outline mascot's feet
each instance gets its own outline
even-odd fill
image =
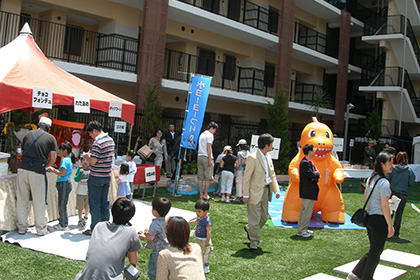
[[[345,223],[345,216],[344,212],[339,212],[339,211],[326,214],[321,211],[321,215],[322,221],[330,223],[338,224],[342,224]]]
[[[282,221],[289,223],[297,223],[299,218],[300,212],[298,211],[284,211],[283,209],[282,217]]]

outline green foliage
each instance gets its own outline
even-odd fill
[[[184,164],[183,165],[182,173],[183,175],[188,174],[196,174],[197,172],[197,163],[193,161],[194,162],[188,162]]]
[[[318,117],[320,108],[326,109],[330,109],[332,108],[331,103],[329,99],[329,97],[327,93],[319,91],[315,91],[313,94],[314,97],[312,102],[311,103],[311,109],[315,109],[316,113],[316,117]]]
[[[14,122],[17,127],[23,127],[25,123],[26,124],[28,123],[32,123],[36,125],[38,124],[39,117],[38,116],[46,112],[51,119],[52,117],[52,110],[50,109],[43,109],[38,111],[31,114],[31,115],[28,113],[21,110],[13,110],[12,113],[12,118]]]
[[[162,124],[162,113],[164,109],[159,100],[160,84],[156,82],[146,86],[144,93],[144,100],[143,104],[144,110],[144,119],[145,123],[143,127],[140,128],[141,134],[144,144],[148,144],[148,139],[152,137],[156,129],[161,128]]]
[[[288,118],[288,113],[285,108],[286,108],[287,99],[284,93],[284,89],[282,89],[275,95],[273,104],[268,104],[266,108],[269,117],[267,121],[268,125],[268,131],[272,136],[277,138],[281,138],[281,142],[279,154],[279,159],[274,161],[274,163],[276,170],[280,170],[280,174],[287,174],[288,167],[290,160],[289,156],[290,152],[290,134],[289,130],[290,122]]]
[[[368,112],[368,116],[363,127],[364,130],[367,131],[367,138],[379,140],[381,136],[381,119],[379,113],[375,110],[369,113]]]

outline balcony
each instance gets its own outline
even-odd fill
[[[273,97],[275,93],[274,86],[275,77],[273,72],[271,75],[262,70],[258,69],[238,66],[234,63],[228,63],[212,60],[189,54],[177,51],[165,49],[165,61],[163,78],[167,79],[189,83],[190,79],[190,73],[212,76],[212,87],[259,96],[268,97]]]
[[[377,13],[357,3],[357,1],[353,1],[331,0],[324,0],[327,2],[332,5],[341,10],[345,10],[347,11],[355,18],[366,24],[370,20],[376,18],[377,14]]]
[[[277,11],[271,10],[246,0],[229,0],[225,1],[215,0],[178,0],[180,1],[219,15],[255,28],[271,34],[278,34],[279,15]]]
[[[317,93],[322,93],[326,91],[322,85],[312,84],[308,84],[300,82],[296,80],[297,81],[292,81],[292,86],[294,90],[290,96],[290,101],[293,102],[309,105],[311,105],[315,102]]]
[[[136,73],[137,61],[138,39],[112,34],[104,34],[87,30],[74,26],[55,23],[21,15],[0,11],[0,47],[2,47],[10,42],[17,37],[25,22],[28,22],[32,31],[34,39],[45,55],[50,59],[55,59],[69,62]]]
[[[333,57],[338,59],[338,40],[326,35],[319,32],[296,22],[295,23],[295,37],[294,42],[298,44],[309,48],[322,53]]]

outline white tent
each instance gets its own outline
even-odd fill
[[[413,137],[412,148],[412,163],[415,164],[420,164],[420,136],[416,136],[418,137]]]

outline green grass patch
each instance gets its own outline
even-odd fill
[[[314,229],[314,239],[308,240],[296,236],[296,229],[287,229],[264,226],[261,232],[260,250],[258,255],[249,254],[249,243],[242,227],[247,223],[245,204],[221,203],[217,200],[211,203],[210,216],[212,223],[212,239],[214,246],[210,261],[211,273],[205,277],[209,279],[301,279],[320,272],[343,278],[345,277],[332,272],[333,268],[360,258],[368,249],[369,245],[366,230]],[[10,244],[0,243],[0,254],[2,258],[0,265],[0,279],[72,279],[82,268],[84,263],[21,248]],[[416,212],[407,204],[403,218],[400,240],[386,242],[385,249],[392,249],[410,253],[419,254],[420,230],[420,214]],[[170,198],[173,207],[194,211],[194,205],[198,196],[183,196],[179,198],[174,198],[169,195],[165,188],[159,188],[156,195]],[[344,193],[346,212],[351,215],[363,205],[361,193]],[[147,279],[147,262],[150,250],[144,249],[139,252],[139,260],[138,265],[142,272],[141,279]],[[381,264],[407,270],[406,274],[398,279],[419,279],[419,269],[381,262]],[[411,187],[410,199],[420,200],[418,187]]]

